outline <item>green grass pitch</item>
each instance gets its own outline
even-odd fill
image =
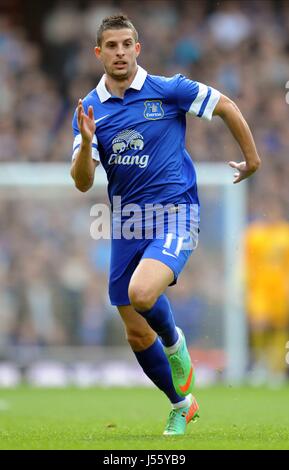
[[[131,389],[78,389],[74,388],[62,389],[39,389],[27,387],[0,390],[0,449],[76,449],[129,450],[142,449],[149,450],[218,449],[289,449],[289,388],[285,387],[280,390],[240,388],[219,386],[205,389],[200,389],[195,392],[199,402],[201,418],[198,423],[189,425],[185,436],[175,437],[163,437],[162,433],[170,407],[165,397],[158,390],[137,388]]]

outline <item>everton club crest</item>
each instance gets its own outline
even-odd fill
[[[144,112],[144,116],[146,119],[153,120],[161,119],[164,115],[164,111],[162,107],[162,102],[159,100],[149,100],[144,102],[145,108]]]

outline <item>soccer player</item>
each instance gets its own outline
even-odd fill
[[[231,167],[235,168],[234,183],[238,183],[253,174],[259,166],[260,162],[250,130],[238,108],[231,100],[214,89],[203,84],[190,80],[179,74],[169,78],[150,75],[136,63],[141,50],[136,29],[126,16],[118,15],[105,18],[98,30],[95,56],[102,62],[105,73],[96,88],[79,102],[73,120],[74,139],[71,174],[77,188],[84,193],[93,185],[96,166],[101,162],[107,174],[109,198],[113,209],[114,197],[121,196],[121,204],[117,211],[120,223],[124,222],[123,209],[138,206],[142,212],[147,204],[172,205],[171,215],[177,216],[179,204],[186,207],[185,233],[190,233],[190,244],[183,247],[184,237],[178,223],[173,230],[170,225],[170,213],[165,219],[163,236],[147,237],[142,233],[143,237],[115,236],[112,231],[109,294],[111,303],[117,307],[125,326],[127,339],[143,371],[169,399],[172,405],[164,435],[183,435],[187,424],[198,417],[198,404],[193,396],[194,372],[183,332],[176,326],[170,304],[164,292],[168,286],[175,284],[180,273],[197,243],[199,217],[198,210],[199,204],[194,166],[185,148],[185,113],[210,121],[214,114],[222,118],[239,144],[245,159],[241,163],[230,162]]]

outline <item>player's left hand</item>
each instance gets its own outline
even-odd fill
[[[235,173],[234,174],[234,178],[233,183],[236,184],[252,175],[258,168],[258,166],[251,168],[249,166],[245,161],[239,163],[232,161],[231,160],[228,164],[233,168],[237,170],[239,170]]]

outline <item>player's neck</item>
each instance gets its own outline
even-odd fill
[[[105,82],[107,89],[110,93],[111,95],[116,96],[120,98],[124,98],[125,91],[129,88],[135,77],[137,72],[137,65],[135,69],[133,72],[130,77],[123,80],[116,80],[112,77],[106,74]]]

